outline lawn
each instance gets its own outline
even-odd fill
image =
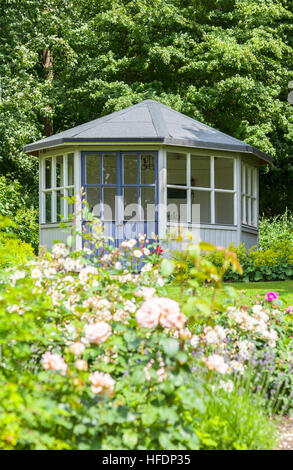
[[[279,293],[279,297],[283,302],[285,306],[293,305],[293,281],[273,281],[271,282],[255,282],[245,283],[241,282],[237,283],[227,283],[226,285],[232,286],[239,291],[242,297],[244,303],[248,303],[251,298],[254,299],[258,293],[263,299],[265,294],[269,291],[274,291]],[[163,294],[167,295],[171,298],[180,301],[181,294],[180,293],[180,286],[172,284],[165,286]],[[186,293],[185,297],[188,295]]]
[[[244,283],[240,282],[238,283],[228,284],[240,291],[244,291],[244,298],[248,300],[252,297],[253,298],[258,294],[262,297],[269,291],[279,292],[279,297],[283,302],[286,307],[293,304],[293,281],[273,281],[271,282],[256,282]]]

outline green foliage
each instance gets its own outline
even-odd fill
[[[259,250],[265,250],[273,247],[280,242],[287,242],[289,246],[293,244],[293,214],[286,210],[282,215],[271,218],[261,218],[259,222]]]
[[[261,281],[284,280],[293,279],[293,244],[288,243],[288,241],[279,241],[269,248],[264,250],[258,250],[253,248],[246,250],[243,244],[236,247],[231,244],[230,249],[236,254],[243,269],[243,274],[240,274],[229,269],[225,274],[224,279],[227,281]],[[223,255],[220,251],[210,252],[207,257],[209,261],[220,267],[223,265],[224,259]]]
[[[93,2],[89,0],[65,2],[60,0],[21,0],[14,2],[1,0],[5,14],[0,21],[0,70],[2,93],[0,127],[0,172],[17,177],[37,202],[37,157],[25,155],[21,150],[24,144],[41,138],[45,133],[46,124],[53,122],[55,133],[148,98],[157,99],[178,110],[258,147],[277,158],[273,168],[263,168],[261,178],[261,207],[266,214],[276,214],[288,207],[292,209],[293,172],[291,162],[293,110],[287,101],[288,83],[292,78],[292,2],[284,0],[270,0],[262,3],[258,0],[196,1],[137,0],[126,2],[121,0]],[[54,63],[48,68],[44,67],[44,51],[50,51]]]
[[[252,449],[272,447],[272,439],[263,431],[257,439],[251,440],[252,428],[259,429],[263,426],[263,414],[255,414],[249,422],[238,412],[245,408],[234,397],[231,418],[226,411],[227,403],[218,389],[218,374],[205,365],[205,358],[197,355],[196,346],[190,338],[198,340],[184,324],[186,320],[175,301],[154,296],[158,287],[163,281],[159,274],[158,265],[153,265],[146,259],[145,269],[134,275],[123,266],[117,267],[117,256],[122,260],[132,259],[134,252],[144,247],[131,240],[118,249],[107,244],[99,226],[93,221],[91,246],[107,249],[103,257],[92,252],[90,258],[88,250],[75,252],[63,243],[56,244],[50,254],[16,269],[1,271],[0,294],[0,350],[2,367],[0,371],[0,449],[197,449],[227,445],[233,448],[250,445]],[[203,276],[213,282],[217,290],[221,283],[221,271],[198,257],[199,250],[191,247],[190,252],[198,270],[192,273],[193,279],[202,282]],[[207,409],[213,410],[211,391],[223,402],[223,413],[217,412],[229,435],[219,436],[217,418],[213,423],[208,410],[209,424],[205,426]],[[236,257],[226,250],[227,267],[231,263],[238,269]],[[165,261],[162,270],[168,276],[175,267]],[[212,310],[217,306],[213,295],[207,320],[214,315]],[[210,249],[205,243],[201,248]],[[235,426],[242,429],[233,432]]]
[[[17,238],[15,234],[11,232],[11,228],[15,228],[15,224],[8,218],[0,215],[0,268],[5,268],[24,264],[25,262],[34,257],[34,251],[32,245],[21,240]]]
[[[218,249],[212,245],[206,242],[201,242],[197,245],[190,241],[186,249],[182,243],[182,250],[174,253],[173,268],[172,276],[169,278],[174,281],[174,285],[180,286],[181,294],[180,299],[182,304],[184,301],[183,311],[190,319],[199,322],[208,324],[214,321],[212,314],[215,310],[220,311],[224,311],[227,306],[227,302],[234,303],[237,294],[233,287],[224,286],[223,281],[229,272],[238,277],[242,272],[242,268],[235,252],[230,249],[222,248]],[[188,290],[188,299],[184,300],[184,293]],[[168,271],[168,275],[172,274]],[[224,290],[225,295],[222,294]]]
[[[276,412],[285,414],[292,409],[293,366],[292,345],[293,326],[292,317],[293,305],[284,310],[281,299],[270,301],[263,298],[251,299],[243,305],[243,300],[231,286],[223,285],[224,276],[241,275],[242,271],[239,266],[239,260],[244,266],[243,276],[247,276],[247,253],[243,246],[234,251],[230,249],[216,248],[206,243],[201,243],[197,246],[191,243],[188,248],[181,252],[180,262],[176,262],[173,277],[184,283],[181,291],[189,287],[185,296],[181,295],[182,310],[189,318],[189,327],[198,335],[198,341],[202,346],[206,355],[216,354],[211,368],[219,368],[223,374],[226,368],[221,358],[224,349],[226,359],[230,357],[230,370],[237,370],[240,374],[235,383],[237,389],[249,393],[255,393],[263,403],[262,407],[273,416]],[[252,263],[266,267],[271,258],[276,265],[273,249],[262,252],[251,251]],[[286,242],[281,247],[285,253]],[[221,342],[225,339],[225,345]]]
[[[19,237],[19,239],[33,246],[36,251],[38,247],[38,212],[30,205],[28,194],[24,193],[23,188],[17,180],[12,181],[2,176],[0,179],[0,215],[11,219],[14,223],[9,227],[10,231]],[[11,242],[11,247],[13,246],[14,242]],[[16,262],[21,261],[18,258]]]
[[[197,433],[201,439],[203,450],[217,450],[221,449],[232,450],[246,450],[250,449],[263,450],[268,450],[274,448],[276,437],[276,431],[272,423],[269,422],[262,408],[262,404],[256,395],[252,396],[243,390],[239,394],[239,389],[235,389],[229,393],[222,390],[217,393],[211,394],[209,399],[206,403],[205,419],[201,423],[200,429]]]

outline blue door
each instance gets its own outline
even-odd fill
[[[141,151],[125,151],[113,152],[109,151],[101,152],[90,151],[82,153],[82,185],[86,193],[86,198],[91,212],[102,220],[104,227],[104,234],[113,238],[117,247],[124,239],[137,238],[139,234],[146,234],[151,241],[151,233],[158,234],[158,171],[157,152]]]

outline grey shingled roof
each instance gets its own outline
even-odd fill
[[[137,104],[81,125],[30,144],[24,147],[25,153],[69,143],[77,144],[91,142],[99,143],[106,142],[157,142],[169,145],[186,146],[194,148],[204,148],[251,153],[268,162],[273,162],[271,157],[256,148],[174,110],[154,100],[146,100]]]

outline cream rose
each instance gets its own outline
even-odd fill
[[[93,324],[86,325],[85,328],[85,334],[86,340],[90,343],[95,344],[99,344],[106,341],[111,334],[111,328],[109,324],[105,322],[101,321]]]
[[[159,323],[160,311],[159,307],[154,300],[155,299],[150,299],[146,301],[145,301],[136,314],[136,319],[138,323],[141,327],[151,329],[151,328],[155,328]]]
[[[109,374],[96,371],[89,376],[89,381],[92,383],[91,388],[94,394],[102,394],[107,396],[111,396],[113,393],[114,389],[115,381]]]

